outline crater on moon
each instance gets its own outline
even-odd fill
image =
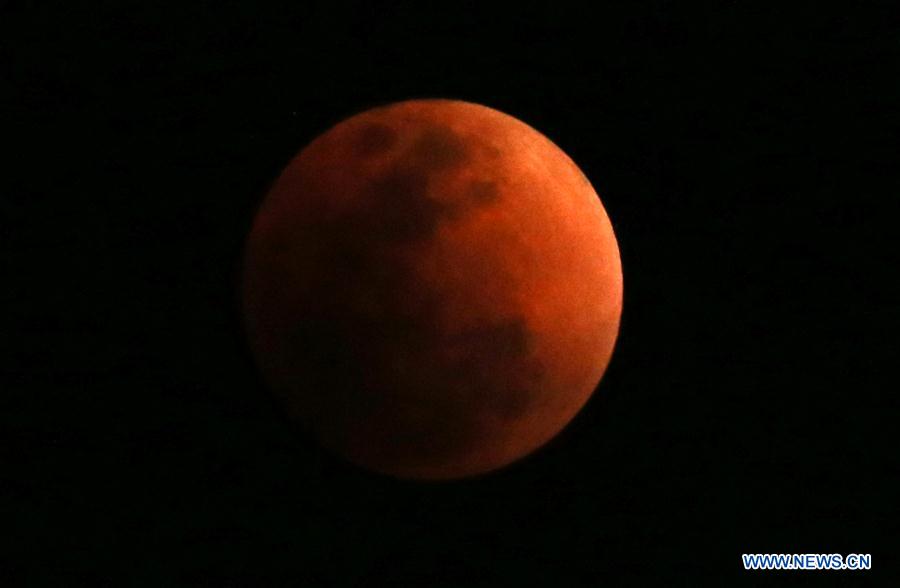
[[[397,137],[396,133],[388,126],[380,124],[370,124],[360,130],[357,145],[359,155],[364,157],[378,154],[387,151],[396,143]]]

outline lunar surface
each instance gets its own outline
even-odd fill
[[[402,478],[449,479],[489,472],[527,455],[555,436],[588,401],[609,363],[618,332],[622,303],[622,274],[616,238],[602,203],[581,170],[551,141],[521,121],[485,106],[450,100],[412,100],[373,109],[344,120],[314,140],[289,163],[261,205],[247,241],[243,267],[242,300],[249,343],[259,369],[290,417],[330,450],[363,467]]]

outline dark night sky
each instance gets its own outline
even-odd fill
[[[439,10],[274,2],[30,3],[0,2],[0,135],[9,148],[0,182],[4,270],[0,397],[0,516],[4,537],[13,541],[0,557],[3,585],[180,586],[358,585],[429,586],[677,585],[699,578],[768,580],[741,570],[741,552],[872,552],[874,568],[895,568],[897,557],[876,541],[896,518],[897,456],[887,432],[900,407],[886,375],[896,364],[897,297],[882,278],[897,267],[883,222],[896,204],[897,93],[888,91],[899,42],[886,14],[853,8],[827,15],[814,3],[773,10],[739,2],[691,12],[666,1],[593,13],[560,6],[488,13],[475,2]],[[600,193],[618,234],[625,276],[625,309],[617,352],[598,393],[570,427],[549,446],[517,465],[485,478],[446,484],[415,484],[370,475],[325,454],[281,419],[260,382],[243,341],[235,296],[238,257],[255,207],[280,169],[309,140],[348,114],[391,100],[435,96],[467,99],[510,113],[542,131],[577,161]]]

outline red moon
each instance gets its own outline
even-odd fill
[[[403,478],[450,479],[490,472],[530,453],[555,436],[585,404],[608,366],[618,332],[622,305],[622,273],[616,238],[603,205],[586,177],[563,151],[526,123],[484,106],[455,100],[412,100],[376,108],[346,119],[315,139],[289,163],[261,205],[246,243],[242,282],[242,302],[250,347],[263,376],[289,415],[329,449],[364,468]]]

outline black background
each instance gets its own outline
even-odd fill
[[[73,2],[53,4],[2,2],[2,136],[10,150],[2,163],[3,309],[0,475],[4,585],[177,586],[359,585],[426,586],[696,585],[701,579],[797,580],[798,575],[742,571],[741,552],[872,552],[873,566],[887,572],[898,562],[875,538],[888,536],[896,515],[897,460],[887,432],[898,410],[897,390],[885,381],[898,311],[883,272],[896,269],[882,222],[896,199],[897,94],[888,91],[899,44],[887,12],[852,6],[828,15],[813,3],[778,9],[729,2],[690,10],[668,2],[597,9],[521,5],[491,12],[474,2],[438,8],[285,2]],[[239,254],[256,205],[277,173],[304,144],[342,118],[379,103],[433,96],[467,99],[505,111],[541,130],[577,161],[599,191],[617,232],[625,271],[625,308],[617,352],[596,396],[563,434],[525,461],[484,478],[444,484],[408,483],[365,473],[325,454],[281,419],[258,379],[243,340],[235,294]],[[842,580],[875,579],[877,571],[830,574]]]

